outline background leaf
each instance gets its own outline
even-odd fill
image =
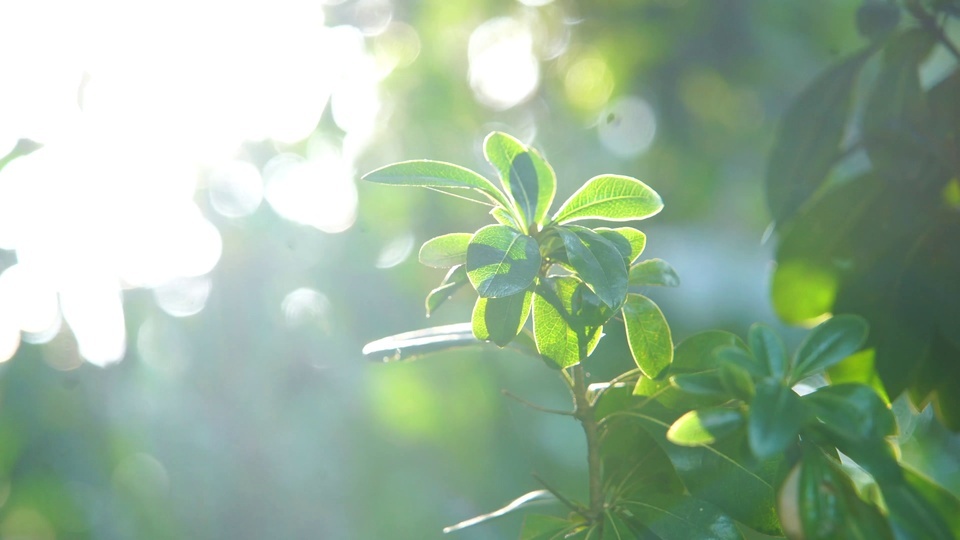
[[[783,343],[778,334],[768,326],[759,323],[751,326],[748,335],[749,345],[754,357],[762,362],[771,376],[777,379],[783,379],[789,368],[789,360]]]
[[[585,219],[598,219],[612,221],[626,221],[643,219],[657,214],[663,207],[663,203],[659,195],[643,182],[631,177],[616,175],[600,175],[589,180],[565,202],[552,219],[560,224]]]
[[[629,348],[636,364],[647,377],[656,378],[660,376],[673,360],[673,347],[670,328],[658,306],[650,299],[638,294],[629,294],[623,308],[623,315]]]
[[[513,295],[524,290],[532,284],[540,269],[541,257],[536,240],[504,225],[490,225],[479,229],[468,244],[466,266],[468,278],[481,297],[493,298]]]
[[[436,268],[448,268],[465,263],[468,244],[473,236],[471,233],[450,233],[429,240],[422,245],[419,254],[419,259],[422,264]]]
[[[828,368],[838,363],[861,348],[867,337],[868,331],[868,326],[865,320],[861,317],[853,315],[836,315],[813,329],[800,346],[796,354],[795,365],[792,370],[791,380],[795,382],[817,372]]]
[[[426,315],[429,318],[434,311],[447,300],[468,281],[465,265],[459,265],[450,269],[438,287],[430,291],[425,299]]]

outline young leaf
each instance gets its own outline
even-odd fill
[[[863,318],[855,315],[836,315],[813,329],[803,342],[796,354],[795,364],[791,370],[791,381],[796,382],[808,376],[835,365],[850,355],[858,351],[866,340],[868,332],[868,324]]]
[[[710,408],[691,411],[685,414],[672,424],[666,435],[668,440],[676,444],[684,446],[700,446],[712,444],[719,438],[732,432],[744,425],[744,417],[738,410],[726,408]]]
[[[769,458],[782,452],[795,441],[800,430],[807,418],[807,409],[792,389],[775,380],[765,380],[756,385],[756,393],[750,405],[750,416],[748,424],[748,439],[751,451],[760,459]]]
[[[575,226],[557,228],[564,245],[569,263],[586,285],[606,304],[616,311],[623,303],[627,292],[627,273],[623,257],[617,247],[600,235],[587,228]]]
[[[484,140],[484,151],[486,159],[497,169],[503,186],[513,199],[520,214],[528,225],[535,223],[543,225],[556,191],[556,176],[549,164],[543,159],[537,151],[529,148],[511,136],[500,132],[492,132]]]
[[[652,378],[658,378],[670,364],[673,359],[673,347],[670,329],[659,307],[650,299],[638,294],[630,294],[622,308],[629,348],[636,363],[645,376]]]
[[[536,277],[540,269],[541,259],[538,245],[534,238],[521,234],[508,226],[500,225],[490,225],[480,229],[471,239],[467,248],[466,266],[468,278],[481,297],[493,298],[513,295],[528,288]]]
[[[530,505],[556,501],[556,497],[547,490],[537,490],[525,494],[512,501],[505,506],[495,511],[472,518],[451,526],[445,527],[442,532],[448,533],[464,529],[510,513]]]
[[[584,219],[597,219],[611,221],[627,221],[643,219],[657,214],[663,208],[663,202],[657,193],[643,182],[631,177],[616,175],[601,175],[591,179],[565,201],[552,220],[561,224]]]
[[[775,378],[782,379],[785,375],[789,367],[789,361],[782,341],[777,333],[768,326],[758,323],[751,326],[748,335],[748,340],[752,352],[755,358],[765,365],[768,373]]]
[[[501,347],[505,347],[518,335],[529,315],[532,295],[529,290],[509,296],[497,298],[478,298],[472,316],[473,331],[476,338],[484,341],[489,340]]]
[[[677,287],[680,283],[679,277],[671,265],[662,259],[654,258],[642,262],[630,268],[628,279],[629,286],[658,286]]]
[[[533,300],[533,323],[536,345],[541,356],[562,368],[571,366],[579,362],[593,351],[601,335],[601,327],[586,326],[574,312],[573,299],[577,290],[583,284],[571,277],[543,279],[537,288]]]
[[[466,260],[467,247],[473,235],[469,233],[450,233],[426,241],[422,246],[419,252],[419,259],[422,264],[436,268],[447,268],[464,264]]]
[[[428,160],[412,160],[388,165],[375,170],[363,176],[363,179],[371,182],[390,185],[439,188],[470,189],[483,195],[495,203],[505,207],[511,206],[505,196],[487,179],[475,172],[460,166],[443,162]]]
[[[780,124],[767,167],[766,184],[767,203],[775,222],[783,223],[790,219],[821,185],[835,161],[844,132],[851,105],[851,95],[858,75],[864,63],[876,49],[872,47],[860,52],[822,74],[798,96],[786,112]]]
[[[429,318],[434,311],[447,300],[468,281],[465,264],[451,268],[438,287],[429,292],[425,300],[426,316]]]
[[[634,496],[620,504],[632,519],[642,524],[654,534],[649,537],[664,540],[709,539],[716,540],[742,540],[742,536],[733,519],[708,502],[686,495],[665,495],[654,493]],[[647,538],[649,536],[632,535],[623,538]]]
[[[625,260],[627,266],[633,264],[642,253],[646,244],[646,236],[643,232],[631,227],[621,227],[617,228],[595,228],[594,231],[608,239],[620,249],[623,247],[615,240],[618,235],[627,241],[629,248],[628,254],[624,256]]]

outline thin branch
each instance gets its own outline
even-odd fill
[[[562,503],[568,507],[573,511],[579,514],[585,518],[589,519],[586,509],[581,505],[570,500],[543,479],[540,475],[533,471],[532,475],[535,480],[539,483],[549,492],[553,495]]]
[[[569,416],[573,417],[576,414],[572,411],[566,411],[544,407],[533,403],[521,397],[514,394],[506,389],[501,389],[501,394],[514,400],[521,404],[538,411],[550,414]]]
[[[594,408],[590,402],[585,381],[585,376],[582,364],[573,365],[574,388],[573,389],[576,406],[576,417],[580,422],[587,440],[587,450],[589,491],[590,495],[589,519],[592,523],[600,520],[604,509],[604,501],[602,480],[601,461],[599,450],[598,426]]]
[[[913,16],[920,22],[924,29],[932,33],[951,54],[960,62],[960,51],[955,44],[952,43],[935,17],[929,13],[920,6],[916,5],[911,7],[910,11]]]

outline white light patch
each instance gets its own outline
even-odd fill
[[[209,173],[207,181],[208,196],[212,207],[222,216],[230,218],[237,218],[247,216],[255,212],[261,203],[263,196],[263,183],[260,173],[254,165],[244,161],[232,160],[221,165]]]
[[[469,82],[477,100],[487,106],[497,110],[508,109],[526,100],[537,90],[539,83],[539,63],[533,52],[533,37],[529,27],[516,19],[503,17],[489,20],[474,30],[470,37],[468,49],[469,71]]]
[[[286,295],[281,304],[281,309],[286,323],[290,326],[294,327],[316,322],[326,326],[330,303],[324,294],[310,288],[303,287],[295,290]]]
[[[393,267],[405,261],[411,255],[414,245],[414,238],[412,234],[408,232],[393,239],[387,243],[379,253],[376,263],[377,268],[384,269]]]
[[[168,314],[175,317],[185,317],[197,314],[204,308],[212,288],[212,282],[208,276],[190,277],[178,278],[153,289],[153,295],[159,307]]]
[[[324,153],[308,160],[292,154],[282,154],[272,159],[265,167],[266,197],[272,208],[284,217],[293,221],[314,227],[329,234],[346,231],[355,222],[357,209],[357,192],[351,168],[335,153]]]
[[[56,290],[48,280],[44,279],[43,273],[26,267],[22,264],[14,264],[0,274],[0,298],[17,317],[19,329],[23,332],[37,334],[44,334],[59,327],[60,321],[59,303]]]
[[[80,279],[66,286],[60,295],[63,314],[76,337],[80,354],[85,360],[95,365],[102,367],[119,362],[124,356],[126,344],[124,317],[121,299],[122,295],[118,284],[107,279],[97,277],[93,274],[86,279]]]
[[[652,108],[644,99],[634,96],[628,96],[614,101],[601,115],[598,128],[600,141],[612,153],[621,157],[633,157],[648,150],[654,139],[656,128],[656,119]]]

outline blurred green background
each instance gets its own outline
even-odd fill
[[[649,291],[670,320],[676,342],[708,327],[743,332],[755,320],[777,324],[767,296],[774,241],[762,241],[768,222],[761,182],[775,124],[789,102],[822,68],[864,44],[853,21],[859,1],[668,0],[526,1],[348,0],[243,6],[210,2],[155,5],[101,1],[1,7],[0,155],[11,152],[0,173],[0,357],[0,435],[0,538],[438,538],[442,527],[491,510],[538,486],[533,471],[573,494],[585,493],[585,445],[574,421],[538,413],[500,395],[502,388],[545,406],[567,408],[569,397],[557,375],[536,361],[491,347],[441,355],[407,364],[371,364],[359,353],[364,343],[389,334],[468,319],[474,300],[464,292],[427,321],[422,300],[443,274],[419,265],[415,252],[424,240],[443,233],[474,230],[490,220],[483,208],[432,193],[356,183],[361,174],[389,162],[420,157],[455,162],[492,176],[479,147],[486,132],[503,129],[540,149],[558,172],[560,201],[597,173],[637,176],[662,194],[666,210],[642,225],[649,238],[646,255],[670,260],[684,281],[679,289]],[[898,402],[905,457],[955,492],[960,491],[959,440]],[[591,373],[599,381],[629,367],[620,329],[611,328]],[[466,540],[515,537],[522,517],[511,516],[455,535]],[[801,331],[782,328],[795,345]]]

